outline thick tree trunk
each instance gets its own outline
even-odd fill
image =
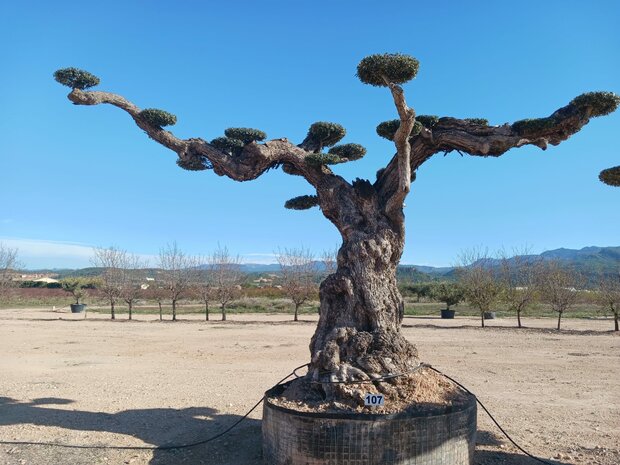
[[[358,402],[364,396],[359,384],[337,384],[333,381],[365,380],[391,374],[406,372],[419,365],[416,348],[405,339],[400,332],[400,326],[403,316],[404,304],[396,284],[396,268],[403,249],[403,235],[390,228],[379,224],[374,234],[353,234],[351,238],[346,238],[338,254],[338,270],[324,280],[320,288],[320,319],[310,345],[312,358],[309,375],[314,383],[319,382],[327,399],[355,398]],[[381,389],[390,390],[390,385],[381,382]]]

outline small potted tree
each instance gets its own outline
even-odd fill
[[[71,294],[75,299],[75,303],[70,305],[72,313],[80,313],[85,310],[86,304],[80,303],[80,299],[84,297],[86,293],[85,288],[87,284],[85,281],[79,278],[67,278],[61,281],[61,285],[63,290]]]
[[[442,282],[431,286],[431,295],[433,299],[446,304],[446,309],[441,309],[441,319],[454,319],[455,314],[455,310],[450,309],[451,306],[459,304],[464,298],[464,290],[456,283]]]

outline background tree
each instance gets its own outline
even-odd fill
[[[99,79],[87,72],[73,69],[58,70],[55,74],[57,82],[72,88],[67,98],[76,105],[110,104],[124,110],[149,137],[175,152],[181,168],[194,171],[211,169],[218,175],[241,181],[251,180],[278,166],[287,174],[299,176],[308,182],[314,192],[288,200],[284,206],[293,209],[305,209],[319,206],[323,215],[335,225],[342,237],[337,271],[326,278],[320,286],[320,318],[310,346],[311,362],[307,376],[298,382],[319,381],[312,385],[328,398],[356,404],[363,401],[361,392],[333,382],[375,377],[390,373],[407,371],[419,365],[417,350],[399,331],[405,307],[396,283],[396,269],[403,252],[405,235],[403,206],[416,173],[423,164],[435,155],[455,151],[473,156],[497,157],[516,147],[532,145],[545,150],[550,145],[557,145],[577,132],[594,117],[605,115],[615,110],[620,102],[618,95],[607,92],[593,92],[580,95],[547,117],[522,120],[492,127],[482,118],[458,118],[418,115],[407,103],[402,85],[417,76],[419,62],[414,57],[398,54],[379,54],[363,58],[357,68],[358,79],[372,86],[386,87],[390,93],[399,119],[378,124],[377,133],[394,142],[396,153],[383,169],[378,170],[375,181],[359,179],[350,182],[332,172],[331,165],[353,161],[365,156],[365,149],[358,144],[335,145],[347,134],[340,124],[322,121],[311,124],[304,140],[298,146],[283,138],[264,142],[266,133],[248,128],[228,128],[223,135],[208,142],[200,138],[181,139],[162,127],[176,123],[176,117],[161,110],[143,110],[118,94],[85,90],[99,83]],[[397,385],[408,381],[401,377],[391,381]],[[398,391],[395,387],[389,394],[398,397]]]
[[[160,279],[161,287],[166,291],[167,297],[171,302],[172,308],[172,321],[177,321],[177,304],[180,299],[189,292],[191,288],[193,276],[197,262],[195,258],[187,255],[180,249],[175,241],[160,249],[159,256],[159,267],[161,271]]]
[[[490,312],[492,307],[498,300],[500,296],[501,288],[497,275],[497,271],[493,268],[491,258],[487,250],[477,249],[472,249],[461,254],[460,260],[461,264],[457,271],[458,281],[464,292],[465,297],[470,305],[478,309],[481,317],[481,326],[485,328],[485,313]]]
[[[577,289],[583,281],[581,277],[574,271],[556,261],[548,261],[541,265],[537,274],[537,289],[541,296],[541,300],[551,306],[554,311],[558,313],[557,330],[561,330],[561,319],[564,313],[569,310],[578,302],[579,296]]]
[[[85,297],[87,293],[86,288],[90,286],[90,282],[84,278],[76,277],[67,277],[60,281],[62,289],[66,292],[72,295],[75,300],[75,304],[80,304],[80,300]]]
[[[108,301],[110,305],[110,313],[111,319],[115,320],[115,304],[121,297],[123,286],[124,268],[126,264],[127,251],[111,246],[107,248],[93,248],[94,255],[92,261],[93,266],[103,268],[100,278],[98,288]]]
[[[217,248],[209,258],[209,266],[208,268],[211,279],[214,299],[220,304],[221,314],[221,320],[226,322],[226,308],[229,303],[239,296],[240,292],[239,289],[242,278],[242,273],[240,267],[241,262],[239,256],[232,256],[226,247],[217,246]]]
[[[207,270],[197,270],[193,285],[193,293],[194,297],[205,305],[205,320],[209,322],[209,304],[215,299],[215,293],[213,281],[210,272]],[[200,259],[199,263],[209,263],[209,256],[205,259]]]
[[[537,271],[540,266],[540,260],[534,260],[529,254],[526,248],[515,252],[512,257],[507,257],[506,253],[502,253],[500,268],[501,291],[500,298],[503,302],[507,304],[508,309],[515,312],[517,316],[518,327],[522,328],[521,316],[524,311],[535,302],[536,296],[536,289]]]
[[[18,249],[9,247],[2,242],[0,242],[0,298],[6,298],[7,295],[10,289],[14,286],[15,282],[13,278],[16,271],[20,266],[18,258]]]
[[[135,254],[125,254],[122,272],[122,278],[121,297],[128,306],[128,319],[132,321],[133,307],[135,301],[141,297],[143,293],[142,285],[144,278],[144,268],[147,266],[145,261]]]
[[[458,283],[444,282],[436,283],[430,286],[430,296],[435,300],[446,304],[446,309],[449,310],[452,305],[458,305],[465,297],[464,289]]]
[[[337,270],[337,260],[338,248],[334,249],[324,250],[321,254],[320,260],[323,266],[323,271],[326,276],[335,273]]]
[[[610,275],[601,275],[599,278],[597,293],[597,301],[604,309],[610,311],[614,318],[614,330],[619,331],[620,296],[620,272]]]
[[[276,257],[279,265],[282,278],[282,287],[285,293],[292,301],[294,305],[294,321],[298,321],[298,314],[300,306],[310,299],[316,291],[316,286],[314,280],[318,270],[313,255],[310,250],[301,247],[290,249],[286,248],[277,252]]]

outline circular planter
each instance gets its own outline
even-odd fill
[[[454,319],[456,310],[442,309],[441,310],[441,318],[444,319]]]
[[[262,430],[263,440],[263,457],[266,465],[337,465],[344,464],[367,465],[472,465],[475,445],[477,411],[475,397],[471,397],[464,406],[438,408],[424,413],[416,412],[405,412],[394,414],[343,414],[295,411],[272,404],[270,399],[282,393],[285,387],[281,385],[267,390],[263,410]]]
[[[74,313],[79,313],[83,312],[86,306],[86,304],[72,304],[70,305],[71,309],[71,312]]]
[[[495,319],[496,317],[496,312],[484,312],[484,319]]]

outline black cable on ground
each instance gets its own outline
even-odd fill
[[[168,450],[189,448],[208,443],[213,441],[221,437],[229,432],[245,419],[263,402],[265,397],[263,395],[249,411],[225,430],[213,436],[206,439],[190,443],[179,445],[149,446],[119,446],[97,445],[82,445],[44,442],[18,441],[0,441],[0,444],[15,445],[27,445],[50,446],[75,449],[102,449],[125,450]],[[291,376],[297,376],[296,371],[308,365],[304,364],[296,368],[285,377],[275,384],[275,386],[282,384]]]
[[[39,445],[78,449],[103,449],[126,450],[168,450],[189,448],[208,443],[213,441],[221,437],[229,432],[245,419],[265,400],[264,395],[247,413],[222,432],[203,440],[180,445],[152,446],[96,446],[78,445],[55,443],[20,441],[0,441],[0,444],[17,445]],[[387,375],[372,380],[356,381],[338,381],[328,383],[335,384],[345,383],[349,384],[370,383],[383,380],[395,378],[413,373],[421,368],[425,367],[430,369],[450,380],[466,392],[475,397],[477,402],[483,409],[498,428],[514,446],[526,455],[534,460],[547,465],[554,465],[550,462],[539,458],[531,454],[514,441],[495,419],[481,401],[470,391],[460,383],[432,366],[428,364],[420,363],[417,367],[406,372]],[[309,365],[308,363],[296,368],[285,377],[278,382],[275,386],[282,384],[291,376],[301,377],[295,372],[298,370]]]
[[[513,445],[526,455],[534,460],[547,465],[553,465],[552,463],[543,459],[537,457],[533,455],[524,449],[511,438],[510,436],[495,419],[481,401],[470,391],[464,386],[460,383],[447,375],[438,370],[431,365],[425,364],[425,366],[448,379],[454,383],[466,392],[475,397],[477,402],[483,409],[487,414],[492,421]]]

